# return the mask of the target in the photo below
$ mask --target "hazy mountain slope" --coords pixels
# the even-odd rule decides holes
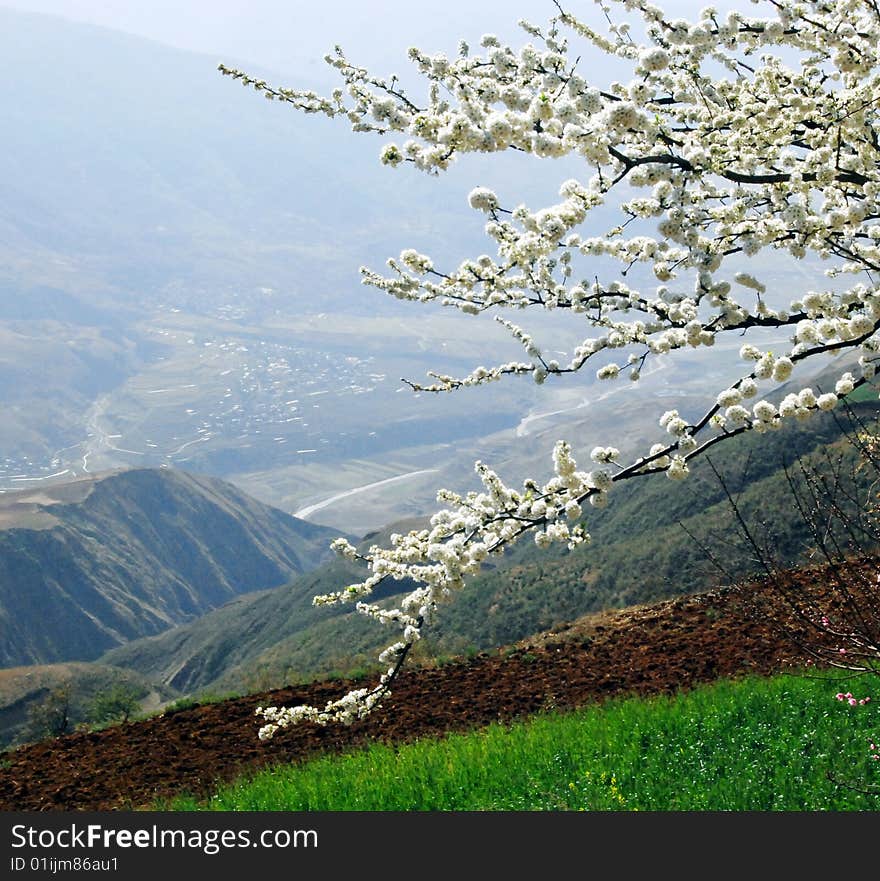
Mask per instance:
[[[313,596],[352,582],[358,575],[355,567],[339,562],[334,562],[283,587],[241,597],[187,625],[183,625],[152,637],[136,640],[111,650],[101,657],[101,662],[125,668],[149,671],[150,676],[182,692],[202,690],[219,679],[232,667],[246,669],[245,678],[256,675],[256,668],[251,671],[251,662],[254,657],[286,640],[302,641],[316,624],[338,614],[332,609],[319,610],[312,606]],[[344,646],[337,643],[334,649],[345,652]]]
[[[312,525],[257,502],[223,481],[162,469],[146,469],[123,472],[37,491],[3,495],[0,505],[0,631],[0,662],[2,666],[95,658],[110,647],[190,620],[242,593],[281,584],[325,559],[334,530]]]
[[[528,539],[514,546],[497,567],[472,580],[453,604],[444,609],[437,629],[425,642],[428,651],[451,652],[502,645],[599,609],[625,606],[707,589],[728,580],[713,565],[700,545],[718,548],[731,578],[758,568],[750,549],[737,542],[723,489],[704,460],[685,483],[673,483],[661,475],[621,485],[604,511],[588,508],[584,514],[594,542],[571,553],[563,548],[540,552]],[[234,689],[374,662],[374,649],[386,643],[391,633],[347,609],[313,609],[311,595],[336,590],[360,576],[355,568],[337,561],[279,589],[242,599],[203,618],[148,640],[137,640],[107,654],[105,662],[142,671],[181,690]],[[745,435],[719,448],[713,459],[737,496],[746,516],[768,521],[767,538],[784,559],[796,562],[810,542],[807,530],[794,511],[782,465],[800,455],[822,467],[842,456],[850,468],[856,461],[852,448],[842,440],[841,425],[828,415],[761,437]],[[876,404],[857,408],[865,419],[877,413]]]
[[[246,678],[259,679],[259,665],[253,665],[253,659],[288,643],[309,644],[313,630],[329,619],[339,618],[340,610],[336,608],[315,608],[311,602],[315,595],[331,592],[362,577],[360,567],[348,561],[335,559],[330,562],[282,587],[241,597],[189,624],[178,627],[154,637],[137,640],[110,651],[101,658],[104,663],[147,672],[151,677],[184,692],[201,689],[223,677],[231,669],[236,669]],[[358,644],[343,638],[334,645],[334,658],[341,658],[359,652]],[[366,537],[363,546],[388,540],[386,530]],[[395,525],[394,530],[413,529],[418,521],[407,521]]]
[[[111,306],[120,290],[128,303],[139,294],[165,292],[204,306],[214,292],[245,286],[251,295],[260,284],[277,288],[276,294],[321,295],[316,311],[334,306],[373,315],[377,300],[399,314],[392,298],[378,296],[361,308],[351,293],[359,289],[358,265],[367,261],[378,265],[405,246],[430,247],[436,258],[483,241],[483,220],[463,223],[467,193],[479,176],[487,185],[516,179],[519,199],[554,199],[567,171],[583,164],[560,159],[553,170],[541,170],[523,156],[468,157],[466,180],[452,169],[447,186],[411,170],[392,171],[377,161],[381,140],[353,136],[345,125],[268,101],[217,72],[218,62],[241,63],[276,84],[304,88],[314,87],[233,59],[184,51],[121,32],[51,16],[0,8],[0,49],[8,74],[0,84],[0,108],[4,121],[4,149],[0,155],[0,253],[15,256],[0,272],[0,278],[52,286],[60,300],[80,291],[103,308]]]
[[[243,268],[263,264],[266,280],[276,275],[280,263],[270,247],[285,242],[292,248],[312,206],[320,200],[364,191],[356,184],[357,170],[344,166],[330,179],[314,162],[332,162],[339,150],[329,143],[320,153],[321,129],[297,124],[296,115],[273,110],[216,73],[217,59],[178,50],[134,36],[51,17],[0,9],[0,49],[10,72],[0,86],[0,106],[4,114],[5,149],[0,160],[0,239],[20,256],[6,268],[7,277],[42,281],[74,293],[84,273],[112,288],[154,292],[184,279],[226,279],[226,285],[244,281]],[[298,173],[279,177],[277,169],[287,162],[295,163]]]

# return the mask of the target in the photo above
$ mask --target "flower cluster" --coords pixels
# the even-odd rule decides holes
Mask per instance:
[[[857,698],[850,692],[839,692],[835,695],[835,699],[846,704],[851,707],[864,706],[872,702],[869,695],[861,698]],[[880,746],[872,740],[869,743],[869,754],[871,759],[875,761],[880,761]]]
[[[844,693],[840,692],[835,695],[835,697],[838,701],[845,702],[851,706],[863,706],[871,702],[870,695],[859,699],[855,698],[851,692]]]
[[[528,479],[515,491],[485,464],[476,465],[484,490],[461,495],[443,490],[431,525],[362,554],[370,576],[317,602],[357,601],[359,612],[402,630],[382,658],[393,662],[381,683],[323,708],[264,709],[264,737],[298,719],[350,721],[369,711],[387,691],[400,664],[440,604],[453,596],[484,561],[530,530],[539,546],[584,542],[583,505],[604,506],[614,482],[660,472],[675,480],[688,477],[690,460],[719,441],[747,431],[766,432],[835,406],[875,376],[880,322],[880,178],[876,132],[880,126],[880,16],[875,5],[858,0],[767,0],[764,17],[705,8],[694,23],[672,18],[645,0],[617,0],[623,14],[641,18],[642,43],[600,3],[610,24],[605,34],[561,8],[545,29],[522,21],[528,40],[518,49],[486,34],[476,52],[463,43],[454,57],[411,49],[410,59],[426,87],[419,96],[350,62],[340,48],[326,59],[342,80],[331,96],[273,86],[235,69],[220,70],[271,99],[348,122],[355,131],[382,135],[381,162],[438,175],[464,154],[515,151],[538,158],[575,157],[585,172],[561,183],[558,201],[543,207],[528,206],[481,185],[471,189],[466,202],[484,227],[491,251],[445,267],[431,256],[407,248],[382,271],[362,268],[362,281],[399,299],[438,303],[471,315],[491,310],[524,349],[524,360],[479,366],[463,377],[429,372],[432,382],[411,387],[440,393],[528,374],[538,385],[590,367],[603,382],[638,381],[649,363],[682,349],[705,349],[760,329],[784,329],[789,341],[776,352],[749,341],[741,346],[742,376],[713,393],[703,416],[687,418],[674,409],[662,416],[663,439],[627,465],[613,446],[597,446],[590,455],[600,468],[579,472],[567,442],[554,451],[554,476],[544,485]],[[585,330],[567,360],[549,359],[529,333],[499,312],[530,309],[567,310]],[[829,287],[788,296],[751,259],[763,251],[823,261]],[[794,379],[803,360],[850,350],[859,358],[827,388],[778,389]],[[587,74],[602,66],[578,64],[585,47],[569,47],[569,39],[625,61],[633,72],[629,82],[592,82]],[[385,579],[411,579],[418,586],[392,611],[363,601]],[[620,265],[618,277],[602,279],[595,266]],[[620,208],[621,224],[606,229],[607,209]],[[638,265],[649,282],[637,285],[629,271]],[[358,556],[348,543],[336,543],[342,554]]]

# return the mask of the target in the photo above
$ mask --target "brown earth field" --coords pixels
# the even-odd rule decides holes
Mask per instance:
[[[722,677],[770,673],[805,664],[816,635],[777,593],[758,583],[732,587],[655,604],[585,617],[561,630],[543,634],[515,646],[435,666],[404,669],[383,705],[369,718],[346,727],[305,724],[278,733],[272,741],[260,742],[254,710],[258,705],[322,704],[343,694],[350,682],[322,681],[190,708],[94,732],[80,732],[7,752],[0,770],[0,810],[138,810],[180,793],[208,795],[217,784],[271,763],[296,761],[321,752],[344,750],[375,739],[397,742],[508,721],[550,708],[571,708],[616,695],[670,693]],[[798,574],[795,586],[833,607],[835,602],[820,571]]]

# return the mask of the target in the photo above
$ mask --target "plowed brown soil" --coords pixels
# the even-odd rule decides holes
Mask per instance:
[[[621,693],[653,694],[674,691],[706,681],[748,673],[767,674],[804,661],[801,624],[781,609],[782,628],[754,610],[753,599],[766,594],[763,587],[733,588],[583,619],[560,633],[546,634],[526,644],[431,668],[405,669],[384,706],[369,719],[348,727],[298,726],[263,744],[258,740],[254,710],[258,705],[319,704],[342,695],[347,683],[320,682],[189,709],[97,732],[75,734],[20,749],[8,755],[0,773],[0,807],[4,810],[135,810],[182,791],[207,794],[217,783],[267,763],[300,759],[312,753],[346,748],[374,739],[398,741],[480,726],[498,720],[508,720],[550,707],[567,708]]]

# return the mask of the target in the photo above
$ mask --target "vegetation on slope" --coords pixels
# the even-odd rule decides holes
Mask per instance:
[[[428,666],[408,666],[381,708],[365,719],[346,726],[294,726],[267,743],[257,738],[256,706],[320,705],[364,681],[316,682],[198,705],[178,703],[157,716],[96,732],[79,732],[9,752],[0,770],[0,803],[13,810],[106,810],[139,808],[186,791],[206,798],[220,781],[231,781],[270,763],[295,762],[380,741],[399,743],[477,729],[500,721],[509,722],[549,710],[568,710],[625,695],[671,694],[704,683],[751,674],[773,675],[807,660],[802,647],[805,635],[803,623],[766,583],[759,582],[634,609],[605,612],[573,623],[564,633],[550,633],[529,644]],[[833,598],[824,569],[797,572],[799,589],[827,609]],[[775,616],[753,616],[755,598],[762,596],[776,608]],[[835,712],[842,707],[830,697],[839,683],[836,677],[826,697]],[[876,570],[876,559],[864,563]]]
[[[170,804],[176,810],[312,811],[517,810],[656,810],[662,811],[849,810],[877,809],[879,795],[869,795],[841,785],[849,781],[877,781],[879,772],[868,745],[878,735],[877,711],[869,705],[853,709],[833,699],[834,687],[827,678],[813,675],[723,681],[672,697],[618,699],[565,714],[549,714],[508,726],[496,724],[479,731],[396,746],[377,744],[339,756],[326,756],[300,764],[277,766],[222,788],[206,803],[181,797]],[[878,678],[859,680],[858,688],[868,693],[880,685]]]
[[[864,497],[873,476],[856,471],[860,454],[844,436],[850,425],[835,414],[769,435],[743,437],[721,447],[716,455],[695,463],[688,481],[673,487],[663,475],[630,482],[617,489],[606,512],[586,511],[586,522],[594,538],[590,546],[570,552],[558,552],[554,559],[527,546],[513,566],[484,575],[469,586],[443,616],[441,643],[460,633],[480,647],[502,645],[541,630],[556,627],[587,612],[642,603],[708,589],[760,571],[753,551],[740,537],[725,490],[710,466],[714,464],[736,499],[744,519],[753,526],[781,564],[801,564],[812,542],[808,527],[795,512],[785,469],[800,457],[804,465],[839,471],[845,485]],[[877,411],[873,405],[861,413],[866,418]],[[723,572],[710,558],[709,553],[723,566]]]
[[[176,696],[172,689],[154,684],[136,672],[93,663],[72,662],[59,664],[0,669],[0,748],[36,741],[69,733],[83,725],[101,725],[129,719],[143,712],[154,712],[162,705]]]

